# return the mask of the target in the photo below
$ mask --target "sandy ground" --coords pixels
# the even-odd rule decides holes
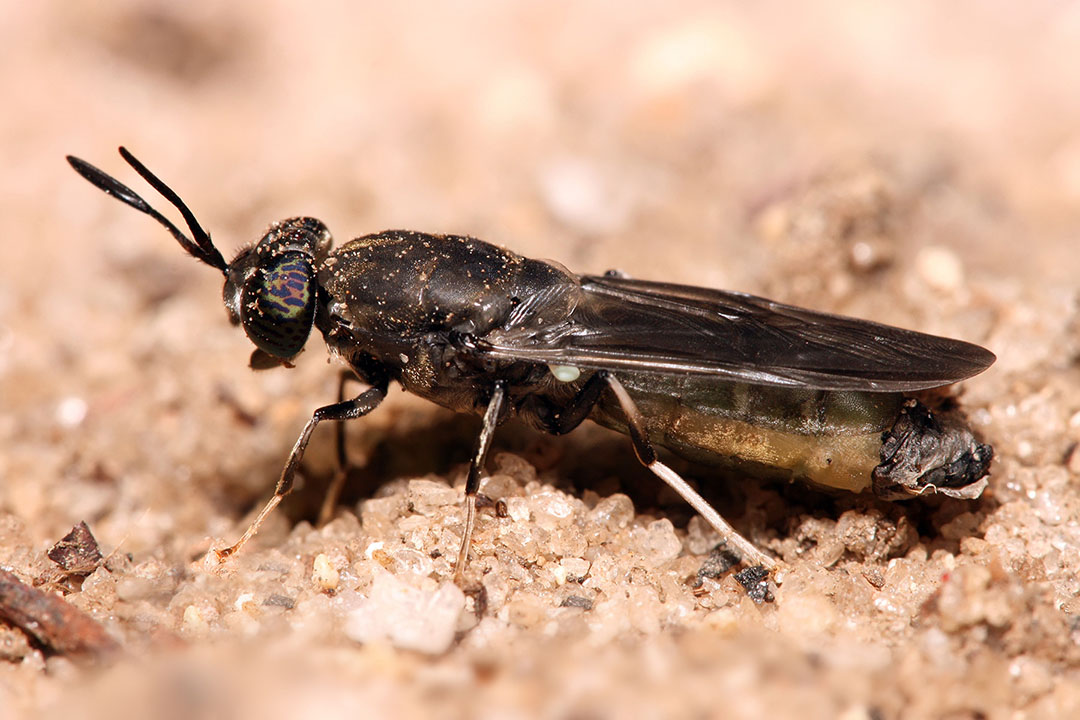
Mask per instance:
[[[122,650],[94,661],[46,649],[19,630],[0,622],[0,717],[424,717],[1043,718],[1080,716],[1078,530],[1080,191],[1080,11],[1065,3],[761,3],[392,4],[180,3],[123,1],[110,3],[5,3],[0,33],[3,261],[0,276],[0,568],[56,591],[101,624]],[[295,369],[253,373],[245,367],[251,344],[224,320],[216,273],[192,261],[150,220],[106,198],[70,172],[62,157],[73,152],[136,184],[114,151],[124,143],[179,191],[228,254],[276,219],[302,213],[322,218],[341,239],[390,226],[470,234],[589,273],[617,267],[635,276],[741,290],[983,343],[1000,361],[958,390],[974,427],[998,450],[989,488],[981,500],[890,504],[744,480],[720,482],[708,469],[679,465],[739,529],[785,562],[769,601],[756,603],[730,572],[709,572],[714,534],[635,463],[626,439],[593,426],[556,440],[508,426],[497,436],[485,492],[506,502],[506,517],[484,509],[464,591],[447,582],[461,528],[463,471],[479,424],[399,393],[350,430],[351,482],[334,521],[319,530],[311,524],[332,469],[331,432],[316,434],[297,491],[244,552],[215,574],[200,563],[207,548],[234,540],[269,492],[287,451],[312,409],[333,399],[337,375],[314,340]],[[108,557],[86,577],[64,577],[45,551],[84,520]]]

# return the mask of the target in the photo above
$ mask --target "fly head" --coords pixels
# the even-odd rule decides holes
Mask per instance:
[[[315,267],[329,252],[331,237],[324,223],[312,218],[294,218],[274,224],[259,242],[242,250],[228,263],[180,197],[122,146],[119,153],[129,165],[180,212],[191,233],[190,237],[135,192],[103,171],[76,157],[68,156],[67,160],[76,172],[105,193],[154,218],[169,231],[185,251],[200,261],[221,271],[225,277],[223,298],[232,323],[240,325],[257,348],[252,358],[252,367],[265,367],[286,361],[301,351],[313,326],[319,293]]]
[[[300,352],[306,342],[314,322],[319,290],[315,268],[328,252],[331,242],[330,233],[322,222],[313,218],[298,217],[280,222],[272,226],[258,243],[241,251],[229,265],[223,292],[223,300],[234,324],[240,324],[249,338],[261,352],[279,360],[287,360]]]

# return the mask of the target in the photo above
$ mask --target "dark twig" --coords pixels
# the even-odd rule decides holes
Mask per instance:
[[[116,653],[120,648],[119,644],[108,634],[100,623],[54,594],[47,593],[25,584],[9,571],[0,570],[0,619],[24,631],[45,647],[59,654],[87,656],[99,658]]]

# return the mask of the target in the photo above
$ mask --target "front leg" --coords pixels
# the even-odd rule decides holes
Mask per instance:
[[[376,408],[386,396],[388,384],[384,380],[355,398],[318,408],[313,414],[295,444],[284,467],[272,496],[236,544],[222,550],[212,549],[206,559],[214,558],[219,564],[238,551],[254,536],[263,521],[292,489],[295,473],[302,459],[312,433],[317,425],[324,420],[344,421],[361,417]]]

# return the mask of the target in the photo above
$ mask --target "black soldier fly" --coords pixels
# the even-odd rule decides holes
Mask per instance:
[[[747,294],[631,279],[614,272],[601,276],[578,276],[551,262],[530,259],[474,238],[392,230],[357,238],[334,250],[325,224],[313,218],[297,217],[273,224],[262,238],[227,263],[180,197],[122,147],[122,158],[183,215],[191,238],[124,184],[78,158],[67,157],[73,168],[94,186],[160,222],[189,254],[224,273],[224,306],[255,345],[250,363],[255,369],[288,364],[303,348],[313,326],[321,332],[328,348],[369,389],[315,410],[292,449],[270,500],[236,544],[215,554],[220,561],[240,549],[289,490],[314,428],[325,420],[342,421],[367,415],[385,398],[390,381],[454,411],[483,414],[483,425],[467,475],[465,527],[456,566],[459,573],[468,557],[481,475],[496,426],[511,414],[553,435],[569,432],[587,418],[629,435],[637,457],[699,512],[745,562],[772,567],[776,562],[741,536],[685,481],[656,457],[655,444],[695,461],[732,463],[754,474],[798,478],[820,486],[896,499],[935,493],[962,498],[977,498],[985,486],[993,448],[978,441],[956,411],[932,411],[909,394],[954,383],[984,371],[996,360],[992,352],[972,344],[782,304]]]

